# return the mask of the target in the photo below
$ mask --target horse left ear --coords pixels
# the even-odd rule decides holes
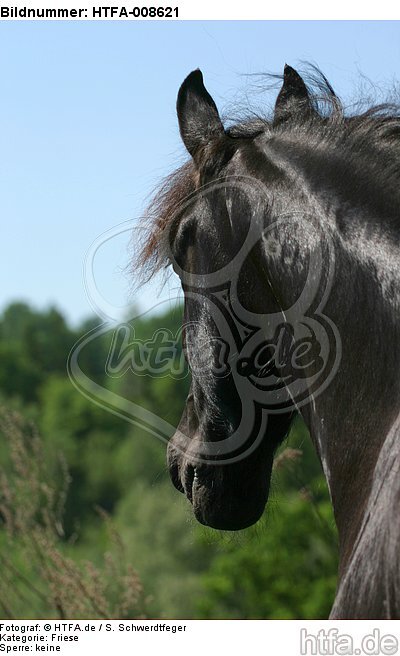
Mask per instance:
[[[313,112],[311,100],[306,86],[302,78],[295,69],[286,64],[284,69],[283,84],[275,104],[274,126],[289,119],[294,115],[300,112]]]
[[[200,147],[225,134],[223,126],[215,103],[203,84],[203,76],[200,70],[198,69],[189,74],[179,89],[177,101],[177,113],[181,137],[189,153],[194,157]]]

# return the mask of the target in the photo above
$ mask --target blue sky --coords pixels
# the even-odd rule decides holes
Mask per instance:
[[[175,99],[180,83],[193,68],[202,68],[207,87],[222,110],[247,93],[251,98],[251,81],[245,74],[264,71],[281,72],[285,62],[295,66],[301,59],[316,62],[345,101],[357,97],[360,72],[378,84],[390,85],[396,77],[400,59],[400,22],[91,22],[77,22],[4,22],[0,24],[1,97],[0,104],[0,211],[2,231],[2,256],[0,260],[0,310],[12,300],[23,299],[42,309],[53,303],[75,324],[92,312],[83,284],[82,267],[86,250],[102,233],[125,221],[139,218],[150,193],[159,180],[185,159],[175,117]],[[109,303],[122,306],[135,301],[143,310],[176,295],[177,283],[173,278],[159,297],[160,280],[135,297],[129,296],[129,280],[123,270],[129,260],[128,231],[106,243],[99,251],[95,263],[95,277],[100,292]],[[274,101],[274,93],[266,96],[265,103]],[[257,105],[265,100],[258,96]]]

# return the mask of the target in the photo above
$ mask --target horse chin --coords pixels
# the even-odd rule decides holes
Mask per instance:
[[[243,486],[243,495],[233,497],[231,486],[226,485],[224,489],[218,489],[218,485],[203,484],[195,480],[192,486],[191,495],[187,495],[193,506],[193,511],[196,518],[201,524],[215,529],[231,531],[242,530],[256,523],[263,514],[268,495],[267,489],[260,497],[260,489],[257,490],[257,497]]]
[[[200,493],[195,494],[192,501],[194,514],[197,521],[205,526],[215,529],[229,531],[236,531],[245,529],[256,523],[262,515],[265,507],[265,503],[259,505],[258,510],[253,507],[246,509],[233,509],[230,507],[224,507],[223,503],[214,504],[204,503]]]

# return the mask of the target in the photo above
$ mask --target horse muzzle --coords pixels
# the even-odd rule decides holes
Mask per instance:
[[[272,456],[270,466],[264,462],[262,469],[252,455],[242,461],[226,464],[220,462],[198,463],[188,458],[182,450],[174,445],[174,437],[168,445],[167,456],[167,461],[172,482],[176,488],[188,498],[192,505],[195,517],[202,524],[216,529],[233,531],[246,528],[257,522],[263,513],[268,496],[270,473],[272,466]]]

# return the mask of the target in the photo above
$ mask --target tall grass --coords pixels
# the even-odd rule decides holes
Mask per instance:
[[[0,611],[4,618],[65,618],[69,619],[90,618],[136,618],[144,616],[144,600],[142,587],[137,574],[128,561],[121,538],[106,513],[99,511],[108,529],[109,548],[104,554],[99,565],[87,560],[76,561],[67,556],[68,544],[64,534],[63,512],[68,490],[71,483],[63,456],[59,456],[59,469],[57,478],[48,463],[42,441],[35,427],[28,423],[18,414],[0,408],[0,434],[2,457],[0,472]]]

